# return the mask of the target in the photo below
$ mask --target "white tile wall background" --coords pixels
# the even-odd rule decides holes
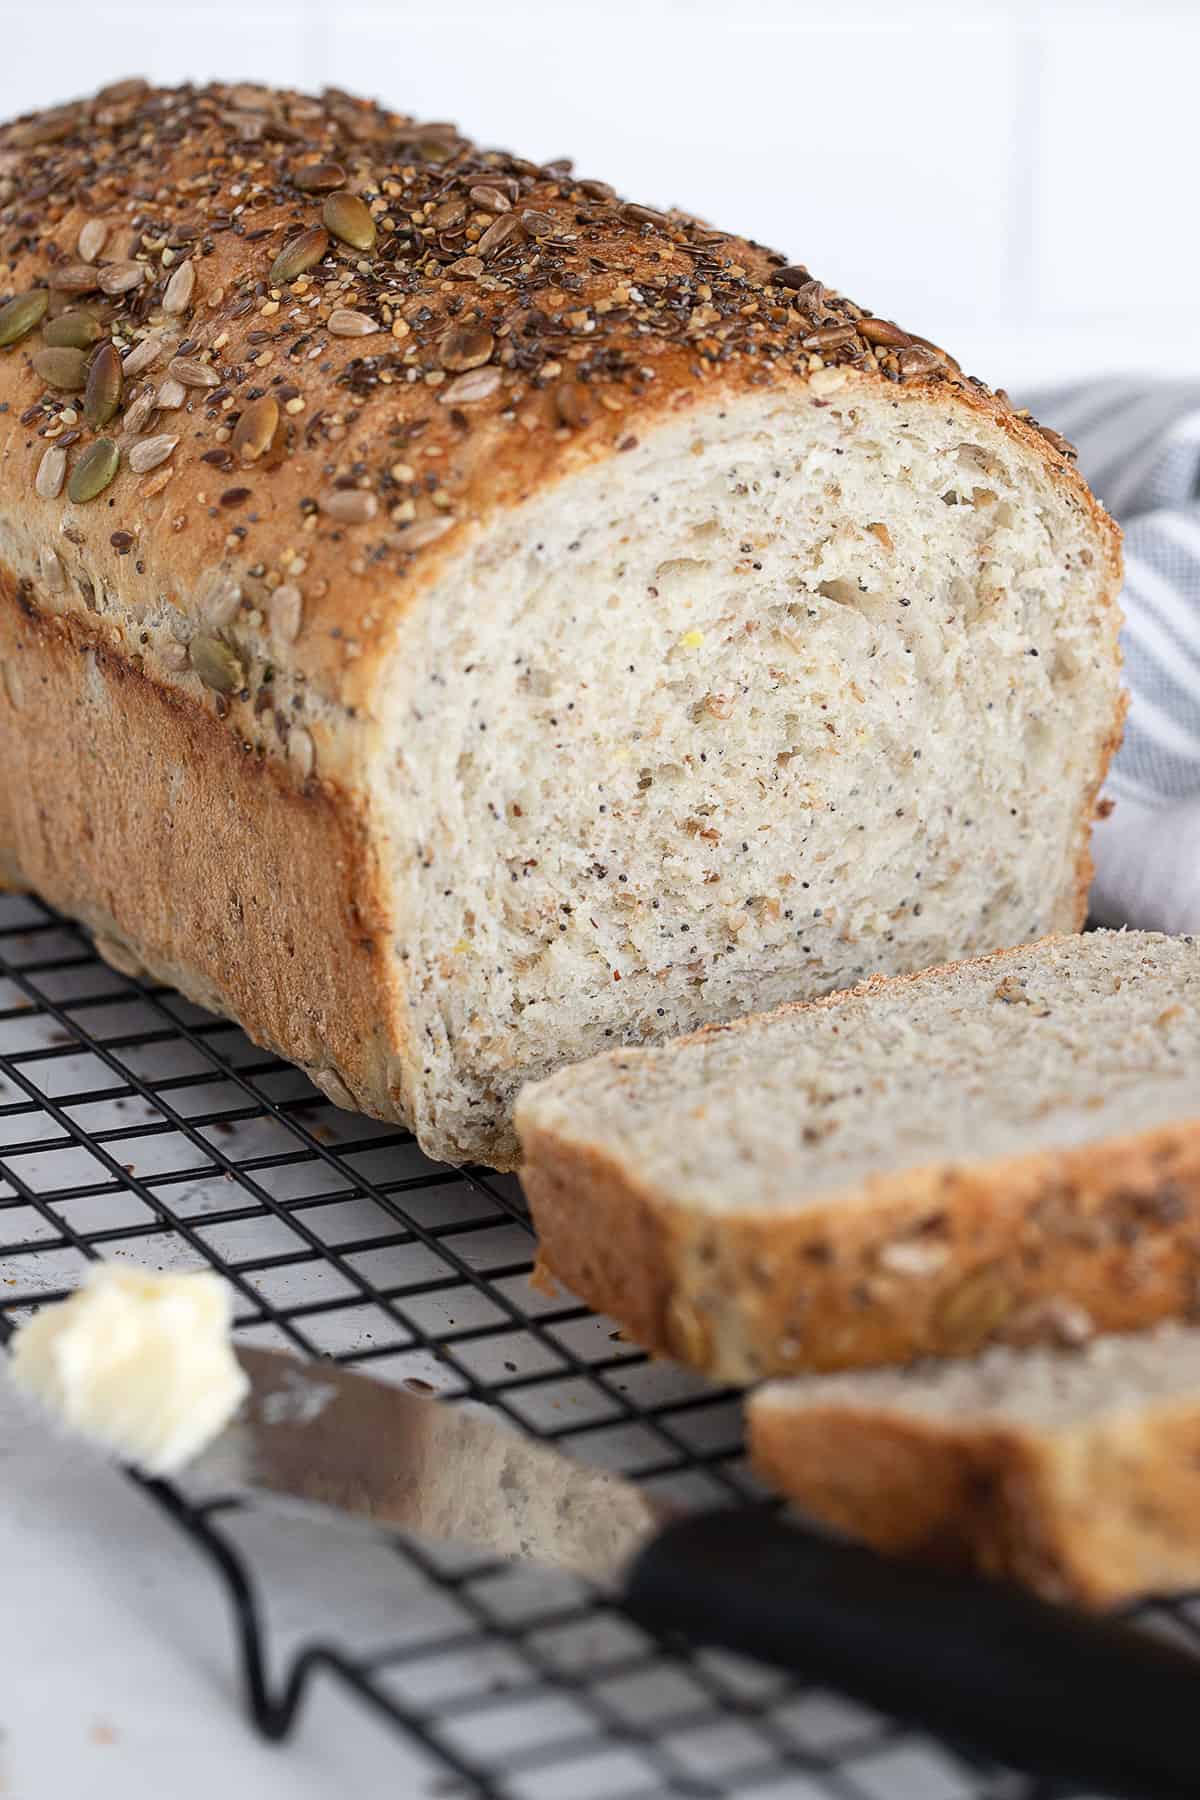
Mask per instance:
[[[540,158],[571,152],[579,166],[650,202],[677,203],[776,244],[852,295],[950,345],[969,368],[1009,387],[1108,368],[1200,374],[1200,239],[1194,199],[1200,112],[1200,0],[732,0],[279,0],[222,0],[172,6],[157,0],[0,0],[0,117],[64,98],[133,71],[168,80],[224,75],[365,88],[408,112],[460,121],[478,137]]]

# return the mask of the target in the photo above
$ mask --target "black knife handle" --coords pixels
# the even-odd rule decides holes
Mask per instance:
[[[643,1550],[630,1569],[624,1603],[632,1617],[653,1630],[680,1632],[694,1643],[741,1652],[823,1683],[1010,1765],[1135,1800],[1196,1800],[1200,1793],[1200,1659],[1118,1623],[1062,1609],[995,1582],[940,1573],[786,1523],[755,1507],[690,1515],[670,1524]]]

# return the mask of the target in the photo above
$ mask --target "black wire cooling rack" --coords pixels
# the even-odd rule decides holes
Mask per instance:
[[[0,1343],[35,1306],[72,1288],[89,1258],[126,1258],[158,1268],[213,1267],[236,1289],[236,1326],[243,1340],[363,1365],[424,1392],[486,1400],[518,1426],[685,1502],[757,1502],[742,1460],[737,1398],[637,1352],[607,1320],[530,1285],[534,1238],[514,1181],[428,1162],[406,1133],[334,1110],[297,1072],[171,991],[115,972],[97,958],[86,934],[29,897],[0,895]],[[493,1796],[500,1800],[629,1800],[652,1794],[790,1800],[1050,1800],[1051,1794],[827,1692],[728,1657],[699,1653],[650,1637],[580,1583],[398,1541],[386,1548],[386,1580],[371,1574],[371,1643],[361,1642],[363,1582],[348,1583],[346,1617],[291,1618],[276,1630],[279,1524],[271,1521],[271,1556],[250,1507],[194,1504],[169,1483],[142,1484],[214,1566],[229,1593],[248,1712],[262,1734],[286,1737],[314,1680],[341,1681],[397,1730],[397,1758],[424,1770],[423,1792]],[[1169,1616],[1168,1628],[1194,1632],[1187,1608]]]

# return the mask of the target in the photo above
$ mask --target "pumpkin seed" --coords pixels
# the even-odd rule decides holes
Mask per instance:
[[[74,309],[46,322],[43,328],[43,341],[47,346],[73,348],[85,351],[95,345],[104,335],[103,328],[94,315],[83,309]]]
[[[95,430],[109,423],[119,409],[123,382],[121,360],[111,340],[99,348],[92,359],[88,374],[83,409],[84,418]]]
[[[272,286],[284,286],[319,263],[329,249],[329,240],[326,232],[318,227],[303,232],[286,244],[276,257],[271,269],[269,279]]]
[[[245,675],[242,663],[236,652],[224,641],[214,636],[200,635],[192,639],[189,649],[191,667],[208,688],[227,696],[237,692],[245,685]]]
[[[97,219],[88,219],[81,229],[77,244],[77,252],[81,261],[89,264],[94,263],[103,247],[108,234],[108,227],[105,221]]]
[[[327,322],[327,328],[331,335],[345,337],[365,336],[375,333],[382,329],[379,323],[368,315],[354,310],[338,308],[332,311]]]
[[[36,351],[31,358],[34,369],[44,382],[63,391],[78,391],[84,387],[87,379],[87,359],[83,351],[78,349],[51,347]]]
[[[255,462],[270,449],[279,423],[279,408],[275,398],[265,395],[251,403],[244,409],[232,434],[232,447],[234,454],[247,464]]]
[[[162,354],[165,347],[162,339],[157,333],[150,333],[134,346],[125,357],[123,361],[123,370],[127,380],[143,373],[152,367]]]
[[[45,452],[40,462],[35,479],[35,490],[40,498],[55,499],[61,492],[66,473],[67,459],[66,451],[53,444]]]
[[[487,363],[495,347],[494,335],[486,326],[477,324],[450,328],[441,340],[440,361],[445,368],[454,372],[461,372],[473,369]]]
[[[36,327],[44,317],[48,306],[49,295],[47,290],[33,290],[10,301],[0,309],[0,347],[6,347],[17,343]]]
[[[220,385],[220,378],[216,370],[209,365],[190,357],[175,357],[168,366],[168,373],[186,388],[210,388]],[[160,405],[166,404],[160,391]]]
[[[167,435],[157,435],[143,438],[132,446],[128,454],[128,461],[131,472],[139,475],[149,472],[168,460],[179,442],[178,437]]]
[[[100,286],[100,272],[86,262],[56,264],[51,268],[48,279],[50,288],[58,292],[95,292]]]
[[[99,272],[99,286],[106,295],[115,296],[129,292],[141,285],[146,275],[146,265],[131,261],[122,261],[105,265]]]
[[[376,243],[376,225],[363,199],[350,192],[344,190],[330,195],[323,207],[323,220],[329,231],[341,241],[364,252],[370,251]]]
[[[164,312],[170,315],[178,315],[186,312],[192,301],[196,280],[195,264],[189,259],[177,265],[167,284],[162,303]]]
[[[69,499],[76,504],[85,504],[99,496],[111,483],[118,471],[121,454],[112,439],[100,438],[90,445],[72,470],[67,489]]]
[[[346,170],[338,162],[323,162],[305,165],[293,172],[293,183],[304,192],[326,192],[343,188],[348,178]]]

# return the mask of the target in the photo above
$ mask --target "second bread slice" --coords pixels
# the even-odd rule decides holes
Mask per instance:
[[[640,1341],[734,1382],[801,1369],[837,1369],[973,1352],[993,1338],[1020,1334],[1029,1311],[1052,1299],[1083,1307],[1099,1328],[1131,1329],[1192,1310],[1200,1261],[1200,944],[1150,934],[1101,933],[1040,943],[708,1029],[658,1049],[613,1051],[525,1089],[517,1109],[523,1176],[548,1269],[595,1308],[612,1314]]]

